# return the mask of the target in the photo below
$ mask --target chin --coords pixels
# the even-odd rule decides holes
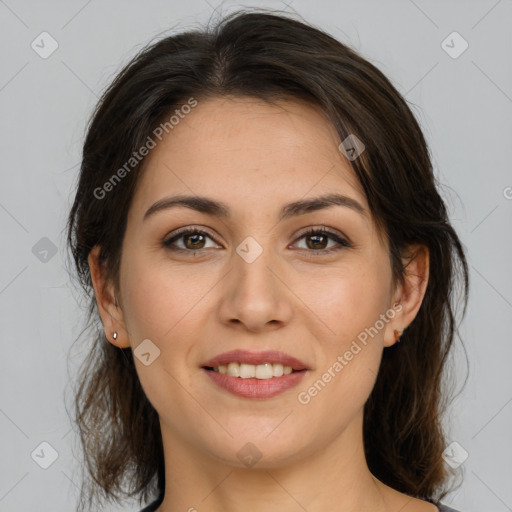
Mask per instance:
[[[247,469],[266,469],[282,467],[294,463],[306,455],[301,451],[298,451],[298,447],[302,445],[304,441],[302,435],[294,443],[294,437],[287,434],[272,438],[273,434],[268,435],[265,433],[261,432],[256,435],[235,435],[227,441],[223,442],[221,446],[218,442],[212,448],[211,454],[222,463],[228,466]],[[301,442],[298,441],[302,437]],[[285,438],[287,442],[283,442]]]

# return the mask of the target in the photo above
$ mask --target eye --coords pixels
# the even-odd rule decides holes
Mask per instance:
[[[307,251],[309,255],[314,256],[324,255],[345,248],[351,247],[351,245],[347,240],[337,233],[324,228],[312,228],[302,234],[295,243],[295,247]],[[186,227],[175,232],[163,242],[164,247],[172,251],[186,253],[193,255],[205,249],[220,247],[209,233],[203,230],[196,228]],[[214,243],[208,246],[208,240]],[[304,244],[301,248],[299,242]]]
[[[168,238],[162,244],[170,250],[193,253],[197,251],[213,247],[218,248],[219,246],[207,232],[196,228],[184,228],[174,233]],[[207,240],[214,242],[214,245],[207,246]]]
[[[297,248],[308,251],[313,256],[325,254],[351,247],[351,244],[344,238],[335,232],[328,230],[324,227],[320,228],[313,228],[308,230],[299,237],[298,241],[304,241],[305,246]]]

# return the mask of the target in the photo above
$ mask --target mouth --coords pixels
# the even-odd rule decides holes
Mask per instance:
[[[309,370],[305,363],[290,355],[279,351],[270,350],[257,352],[239,349],[235,349],[218,355],[212,359],[203,363],[201,367],[208,370],[226,374],[233,377],[266,379],[274,377],[280,377],[295,372],[305,370]]]
[[[214,367],[208,366],[202,367],[206,370],[225,374],[231,377],[246,379],[254,378],[264,380],[291,374],[297,372],[306,371],[306,369],[298,370],[293,369],[291,366],[285,366],[280,363],[266,363],[257,365],[234,362],[230,362],[230,363]]]
[[[205,363],[200,367],[215,385],[232,394],[245,398],[271,398],[297,385],[310,369],[300,360],[282,352],[274,351],[253,352],[244,350],[235,350],[218,355]]]

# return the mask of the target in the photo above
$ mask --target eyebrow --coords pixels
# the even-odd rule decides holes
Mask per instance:
[[[226,219],[231,217],[231,212],[229,207],[224,203],[202,196],[185,196],[181,195],[162,198],[149,207],[145,213],[143,219],[143,221],[158,212],[176,207],[186,207],[202,213]],[[299,200],[288,204],[283,207],[279,215],[280,221],[296,216],[301,215],[334,206],[340,206],[349,208],[366,217],[366,210],[359,202],[350,197],[339,194],[329,194],[313,198]]]

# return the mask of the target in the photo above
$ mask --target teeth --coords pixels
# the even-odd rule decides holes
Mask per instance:
[[[240,377],[240,365],[237,363],[229,363],[226,368],[227,368],[227,374],[234,377]]]
[[[245,364],[240,364],[239,367],[239,376],[242,378],[254,378],[256,377],[257,367],[253,365]]]
[[[269,379],[273,377],[278,377],[292,373],[292,367],[283,365],[278,363],[275,364],[269,363],[258,365],[254,365],[232,362],[227,365],[221,365],[213,369],[214,371],[234,377],[246,378]]]

